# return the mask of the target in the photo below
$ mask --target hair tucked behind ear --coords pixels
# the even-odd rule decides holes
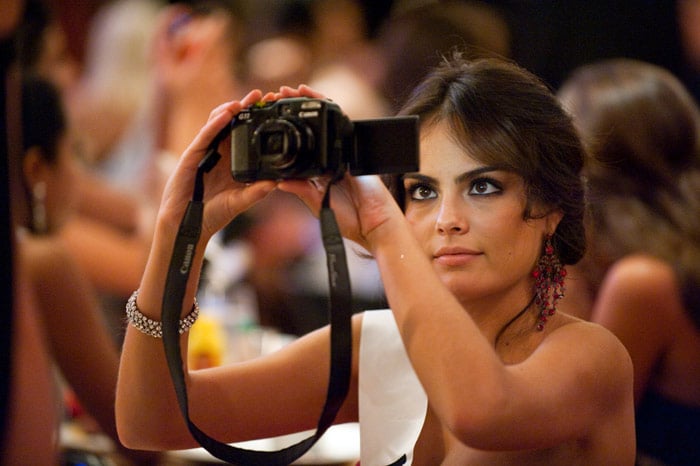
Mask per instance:
[[[552,211],[561,211],[562,218],[551,240],[563,264],[573,264],[580,260],[585,250],[584,212],[585,208],[584,186],[580,173],[584,164],[584,150],[570,119],[550,89],[537,77],[509,61],[492,58],[467,60],[457,51],[430,74],[414,91],[400,113],[420,115],[422,127],[440,122],[449,122],[456,138],[469,154],[482,162],[500,166],[522,176],[527,187],[528,204],[524,213],[525,218],[541,217]],[[397,179],[390,182],[401,204],[404,199]]]

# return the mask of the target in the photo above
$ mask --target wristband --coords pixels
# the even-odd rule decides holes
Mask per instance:
[[[126,304],[126,314],[128,322],[134,327],[145,334],[157,338],[163,338],[162,322],[153,320],[141,313],[136,304],[136,299],[138,295],[138,289],[132,293]],[[179,320],[179,335],[188,331],[196,321],[199,315],[199,306],[195,297],[191,312],[182,319]]]

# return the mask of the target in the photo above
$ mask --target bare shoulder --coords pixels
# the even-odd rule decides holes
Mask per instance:
[[[633,294],[637,296],[654,295],[673,295],[677,293],[677,280],[675,271],[671,265],[665,261],[649,255],[637,254],[620,258],[607,272],[602,288],[613,286],[623,292]]]
[[[633,464],[635,454],[634,401],[634,369],[631,357],[625,346],[611,331],[599,324],[563,315],[568,322],[552,332],[549,338],[556,347],[554,351],[569,352],[566,365],[573,366],[568,388],[575,394],[575,403],[580,409],[574,408],[569,403],[568,408],[572,414],[579,417],[579,426],[585,430],[584,436],[591,447],[591,458],[599,458],[591,461],[587,464],[603,464],[599,459],[605,458],[605,464]]]
[[[631,391],[633,380],[633,367],[631,358],[626,348],[617,336],[611,331],[602,325],[565,314],[561,314],[562,323],[548,335],[543,344],[547,346],[553,346],[555,351],[566,352],[569,364],[575,365],[576,370],[584,374],[589,373],[593,379],[606,380],[607,384],[593,384],[600,387],[604,385]]]
[[[563,321],[558,327],[551,332],[547,339],[556,344],[566,344],[570,347],[575,342],[583,346],[594,346],[609,354],[610,351],[626,353],[625,348],[617,337],[607,328],[597,323],[566,314],[562,314],[561,317]]]
[[[622,323],[631,327],[642,324],[648,326],[653,322],[658,330],[667,327],[671,320],[676,321],[683,313],[680,290],[676,272],[671,264],[657,258],[647,255],[638,254],[625,257],[619,260],[609,269],[601,286],[593,313],[592,319],[603,324],[617,333]]]

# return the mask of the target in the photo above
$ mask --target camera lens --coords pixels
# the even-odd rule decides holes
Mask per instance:
[[[260,162],[266,166],[266,169],[279,171],[287,169],[293,166],[301,143],[301,136],[296,128],[290,122],[282,120],[275,120],[263,124],[256,133],[259,146]]]
[[[273,172],[278,172],[281,176],[301,170],[306,166],[303,160],[304,153],[310,150],[313,146],[313,135],[305,125],[297,126],[290,119],[280,118],[278,119],[271,119],[262,123],[253,134],[253,139],[260,157],[261,169]]]
[[[273,131],[261,134],[260,139],[260,152],[262,156],[273,156],[285,152],[286,140],[285,134],[280,131]]]

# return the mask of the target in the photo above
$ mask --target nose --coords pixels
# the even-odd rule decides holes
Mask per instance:
[[[448,234],[462,234],[468,232],[468,223],[464,212],[458,207],[457,203],[449,200],[442,200],[436,221],[436,229],[439,234],[447,235]]]

